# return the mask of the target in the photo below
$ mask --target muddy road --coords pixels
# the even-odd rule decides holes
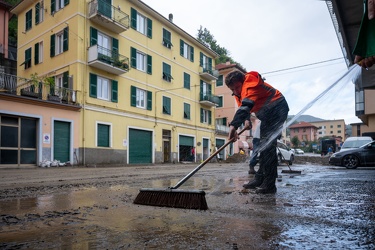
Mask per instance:
[[[291,169],[303,171],[300,175],[282,174],[281,170],[289,168],[285,165],[279,167],[278,192],[274,195],[262,195],[242,189],[242,185],[254,177],[247,174],[247,163],[224,163],[208,164],[183,185],[180,189],[205,189],[209,210],[205,211],[165,208],[137,205],[132,203],[142,187],[160,188],[171,186],[194,168],[196,164],[180,164],[145,166],[85,168],[68,167],[23,169],[0,169],[0,249],[7,249],[375,249],[375,168],[359,168],[354,170],[317,164],[320,161],[305,162],[301,160],[292,165]]]

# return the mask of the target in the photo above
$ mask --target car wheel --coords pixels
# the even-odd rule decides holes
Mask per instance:
[[[292,165],[294,160],[294,156],[292,154],[290,157],[289,165]]]
[[[280,166],[282,162],[282,156],[280,153],[278,156],[278,166]]]
[[[359,160],[358,159],[355,155],[349,155],[351,154],[344,156],[343,160],[342,161],[342,165],[348,169],[353,169],[357,168],[359,164]]]

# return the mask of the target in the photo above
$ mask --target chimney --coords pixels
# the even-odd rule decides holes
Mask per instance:
[[[171,12],[169,15],[169,21],[172,22],[173,22],[173,14]]]

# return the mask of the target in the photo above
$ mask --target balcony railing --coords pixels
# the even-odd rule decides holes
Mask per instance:
[[[88,59],[88,63],[89,65],[103,70],[115,74],[120,75],[129,71],[129,58],[119,54],[117,51],[107,49],[98,45],[95,45],[89,48]]]
[[[222,135],[228,135],[229,133],[229,127],[225,125],[222,125],[216,124],[216,133]]]
[[[98,24],[114,32],[119,33],[126,31],[129,27],[129,15],[128,15],[120,10],[120,7],[116,7],[109,4],[102,0],[94,0],[88,3],[88,8],[89,14],[88,12],[89,19]]]
[[[201,91],[200,96],[200,103],[207,106],[218,106],[219,104],[219,97],[208,93],[202,93]]]
[[[17,77],[18,76],[0,73],[0,93],[4,93],[13,94],[18,96],[22,96],[30,98],[67,104],[74,105],[79,105],[77,91],[69,88],[61,87],[57,86],[54,84],[49,84],[29,79]]]
[[[202,68],[202,66],[200,67],[200,71],[199,73],[202,78],[208,81],[216,80],[219,79],[215,76],[216,71],[211,67],[208,66],[208,64],[204,64]]]

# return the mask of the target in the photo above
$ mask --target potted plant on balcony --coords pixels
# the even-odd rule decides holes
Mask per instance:
[[[37,73],[33,73],[35,74],[31,74],[31,79],[27,82],[29,83],[28,86],[21,89],[21,95],[36,98],[42,98],[42,88],[40,78]]]

